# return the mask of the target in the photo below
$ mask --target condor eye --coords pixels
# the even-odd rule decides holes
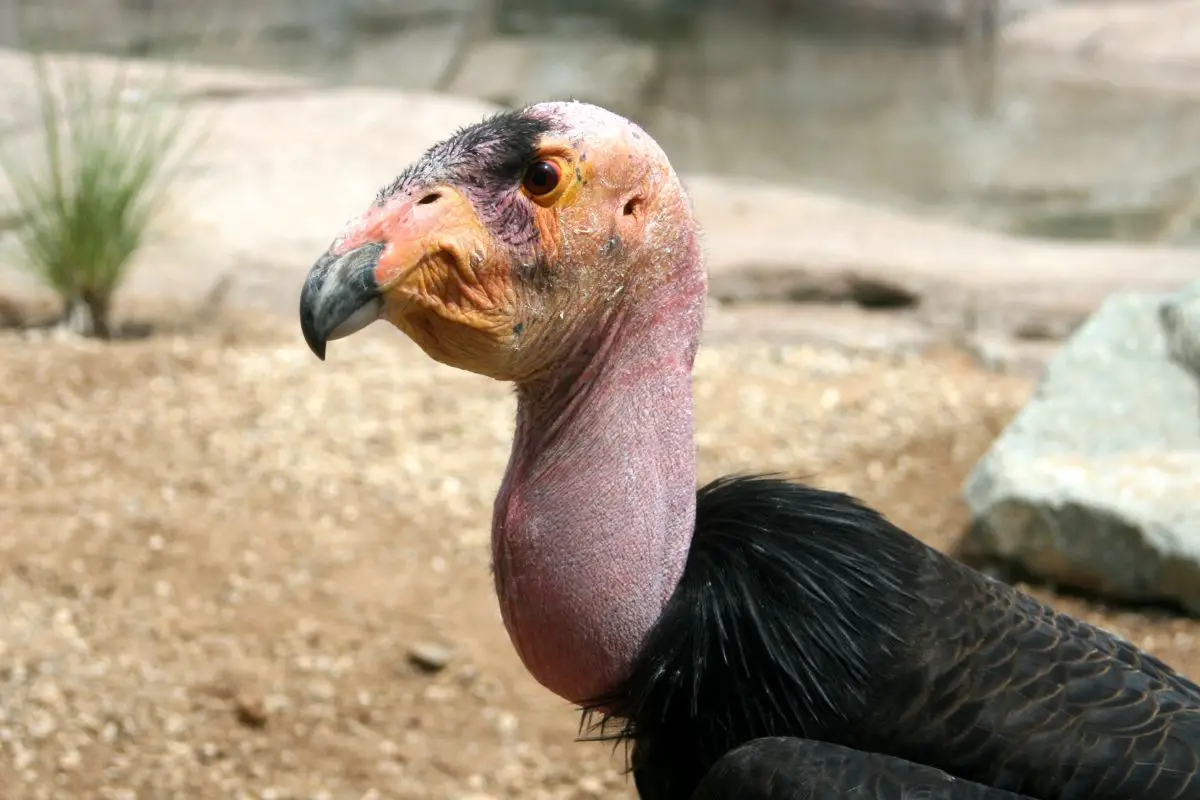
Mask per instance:
[[[540,160],[532,163],[525,171],[522,181],[523,189],[533,196],[543,196],[553,191],[558,185],[561,178],[561,171],[555,163],[547,160]]]

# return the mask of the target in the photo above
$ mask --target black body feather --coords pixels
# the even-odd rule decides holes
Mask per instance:
[[[893,799],[898,800],[1030,800],[1025,796],[957,779],[939,770],[888,756],[863,752],[823,742],[794,738],[774,737],[758,739],[729,752],[705,776],[691,800],[862,800]]]
[[[768,477],[733,477],[717,480],[699,490],[694,541],[680,584],[625,683],[588,707],[604,728],[620,725],[616,738],[633,744],[632,765],[637,788],[645,800],[691,799],[705,774],[727,754],[731,757],[712,776],[713,787],[741,786],[738,792],[706,797],[899,799],[914,796],[905,782],[929,780],[921,765],[963,779],[928,797],[983,800],[1005,794],[969,794],[986,786],[1041,800],[1200,800],[1200,687],[1115,635],[1068,617],[933,550],[848,496]],[[850,780],[849,767],[860,779],[854,792],[789,789],[784,795],[754,784],[754,776],[775,775],[769,755],[794,778]],[[762,744],[759,762],[730,751],[764,737],[790,737],[790,749]],[[860,760],[833,768],[823,742],[852,749]],[[904,759],[917,771],[905,778],[893,762],[873,754]]]

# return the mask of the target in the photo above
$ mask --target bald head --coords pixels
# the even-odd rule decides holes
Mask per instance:
[[[346,226],[309,274],[302,297],[301,320],[309,344],[322,357],[326,340],[343,337],[379,318],[388,320],[439,361],[497,378],[522,381],[557,365],[577,343],[619,312],[650,302],[648,297],[671,286],[678,292],[703,292],[703,274],[696,249],[694,220],[682,187],[662,149],[636,124],[594,105],[565,102],[540,104],[488,118],[435,145],[380,192],[368,209]]]

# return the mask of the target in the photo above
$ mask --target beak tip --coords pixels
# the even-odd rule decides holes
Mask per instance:
[[[311,352],[322,362],[326,360],[326,354],[327,342],[322,337],[318,336],[312,328],[308,326],[304,326],[303,332],[305,341]]]
[[[309,349],[319,360],[325,361],[327,340],[318,333],[314,317],[305,298],[301,303],[300,313],[301,331],[305,342]]]

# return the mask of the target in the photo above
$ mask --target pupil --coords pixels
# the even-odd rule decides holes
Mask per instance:
[[[553,191],[560,181],[560,173],[556,165],[551,162],[543,160],[530,165],[523,177],[523,184],[526,190],[537,196],[545,195]]]

